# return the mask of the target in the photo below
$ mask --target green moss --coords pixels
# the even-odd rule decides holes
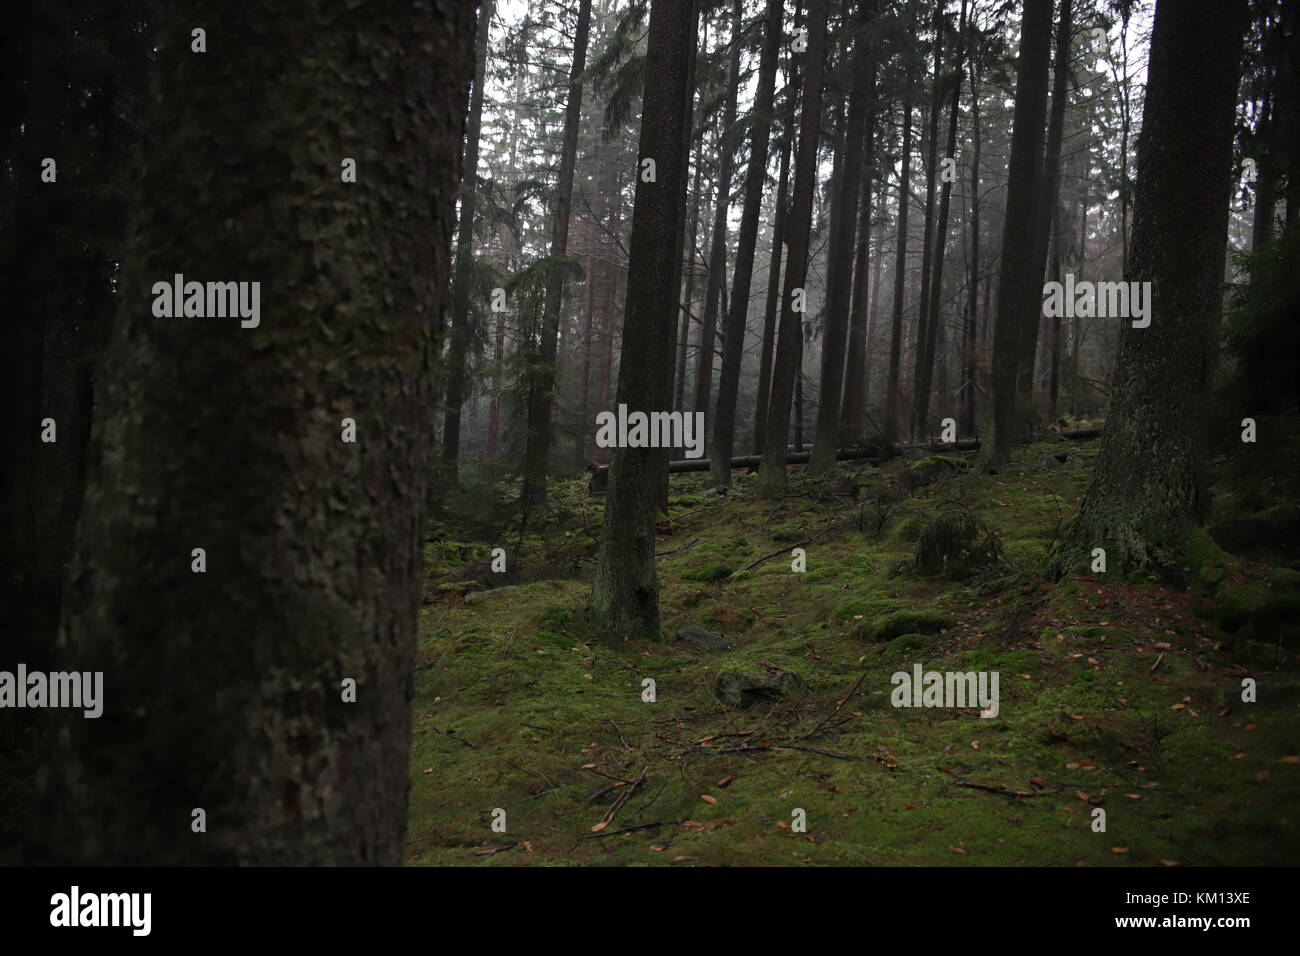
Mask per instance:
[[[884,654],[891,658],[907,657],[926,654],[934,647],[934,641],[932,637],[924,634],[914,633],[906,633],[893,639],[884,647]]]
[[[874,622],[870,630],[875,640],[882,641],[889,640],[908,634],[934,634],[953,625],[953,619],[945,615],[931,612],[905,610],[888,614]]]
[[[711,562],[684,569],[681,573],[681,580],[699,582],[716,582],[733,574],[733,569],[725,564]]]
[[[867,618],[873,618],[899,610],[905,602],[898,599],[854,598],[840,605],[835,609],[834,616],[835,620],[843,622],[860,617]]]
[[[685,643],[622,640],[591,627],[582,613],[588,586],[574,580],[540,581],[461,604],[423,607],[415,687],[408,862],[444,865],[674,865],[842,865],[1159,866],[1162,859],[1208,865],[1283,864],[1300,858],[1300,775],[1280,759],[1295,752],[1300,681],[1253,622],[1287,614],[1299,575],[1232,562],[1218,590],[1247,608],[1232,654],[1212,650],[1219,631],[1187,613],[1188,596],[1156,584],[1141,593],[1114,577],[1078,573],[1053,589],[1029,572],[974,589],[941,579],[887,578],[886,569],[913,549],[856,527],[843,503],[810,495],[757,503],[737,494],[679,520],[675,534],[698,545],[658,562],[665,628],[702,625],[737,642],[736,648],[712,657]],[[1003,535],[1009,553],[1030,568],[1047,554],[1043,527],[1071,516],[1096,455],[1095,444],[1077,446],[1081,474],[1039,469],[954,477],[941,495],[909,497],[898,515],[921,528],[954,500]],[[1000,715],[991,721],[960,710],[893,708],[889,676],[919,660],[927,670],[1000,673]],[[724,711],[713,696],[719,670],[758,671],[769,665],[804,675],[806,693],[744,710]],[[574,490],[571,518],[545,515],[534,546],[547,559],[565,542],[571,558],[590,561],[601,514]],[[764,543],[778,530],[799,539],[844,522],[809,549],[809,574],[794,574],[777,558],[715,586],[701,567],[742,565],[778,545]],[[1273,673],[1258,704],[1244,705],[1225,670],[1248,656]],[[648,781],[627,799],[601,837],[588,839],[622,792],[604,773],[631,780],[644,771]],[[700,495],[706,475],[673,476],[675,495]],[[1022,799],[956,786],[955,779],[1039,794]],[[1091,798],[1110,813],[1110,834],[1090,831]],[[808,812],[808,834],[779,827],[797,806]],[[509,814],[506,834],[492,833],[489,813],[498,806]],[[1035,463],[1055,446],[1045,443],[1016,453]],[[657,702],[642,701],[643,679],[655,679]],[[779,748],[794,741],[845,756]],[[1154,642],[1172,643],[1157,671]],[[855,697],[835,711],[861,677]]]

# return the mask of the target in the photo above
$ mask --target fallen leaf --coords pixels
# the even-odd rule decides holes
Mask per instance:
[[[701,799],[705,802],[711,804],[717,804],[717,799],[708,794],[702,794]]]
[[[725,788],[736,779],[736,775],[732,774],[719,781],[716,785],[721,788]]]
[[[1110,848],[1112,853],[1121,854],[1127,853],[1127,847],[1117,846]]]

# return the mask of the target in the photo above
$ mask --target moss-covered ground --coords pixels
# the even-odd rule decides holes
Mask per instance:
[[[845,468],[815,481],[792,468],[789,496],[763,500],[741,472],[724,497],[709,491],[705,475],[673,476],[670,514],[658,545],[664,641],[630,642],[593,626],[584,612],[604,502],[580,480],[555,483],[555,506],[533,517],[521,545],[514,529],[494,541],[485,523],[455,525],[455,507],[430,546],[415,686],[408,863],[441,865],[696,864],[1220,865],[1300,863],[1300,644],[1296,638],[1300,575],[1287,552],[1242,557],[1198,532],[1178,583],[1083,568],[1054,584],[1037,569],[1072,517],[1091,477],[1097,444],[1055,440],[1018,448],[1011,469],[995,477],[923,462]],[[970,514],[998,538],[1002,562],[946,578],[917,577],[906,566],[925,527],[942,514]],[[998,671],[1001,697],[998,717],[983,720],[975,708],[894,708],[890,675],[919,663],[928,671]],[[793,670],[806,680],[807,692],[769,705],[728,711],[713,695],[720,669]],[[715,653],[671,638],[688,625],[726,636],[736,647]],[[1250,517],[1238,494],[1222,494],[1221,526],[1231,529]],[[504,547],[516,568],[500,576],[486,571],[493,547]],[[806,551],[806,571],[791,570],[796,545]],[[1257,681],[1257,701],[1242,701],[1246,678]],[[646,677],[654,681],[655,700],[643,700]]]

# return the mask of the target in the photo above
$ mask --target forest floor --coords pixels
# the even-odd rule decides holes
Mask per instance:
[[[969,473],[960,458],[929,457],[840,470],[817,480],[792,467],[790,493],[777,501],[752,494],[754,477],[739,473],[725,497],[709,491],[705,474],[672,477],[671,522],[658,543],[664,642],[616,640],[589,623],[584,610],[604,502],[578,481],[556,483],[554,505],[525,540],[517,561],[529,571],[507,588],[484,568],[491,548],[509,542],[441,539],[430,545],[415,687],[408,853],[409,864],[1191,865],[1300,863],[1300,566],[1286,541],[1273,546],[1259,528],[1295,527],[1296,500],[1241,467],[1217,489],[1214,536],[1197,533],[1179,586],[1145,577],[1081,571],[1053,584],[1038,569],[1076,512],[1100,445],[1055,439],[1017,448],[1011,469],[995,477]],[[1002,561],[959,580],[920,576],[906,568],[927,525],[944,512],[971,515],[1000,542]],[[894,708],[890,676],[920,663],[927,670],[999,672],[1000,713],[983,720],[976,708]],[[768,672],[773,667],[795,672],[807,683],[802,692],[747,708],[727,708],[714,693],[721,672]],[[673,637],[684,626],[724,635],[736,647],[714,653]],[[793,571],[790,549],[805,542],[806,572]],[[1242,702],[1246,677],[1258,681],[1257,702]],[[646,677],[655,681],[655,701],[642,701]]]

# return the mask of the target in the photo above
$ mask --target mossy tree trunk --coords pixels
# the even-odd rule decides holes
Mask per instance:
[[[1246,9],[1246,0],[1206,0],[1196,5],[1160,0],[1155,11],[1142,132],[1138,145],[1129,281],[1153,283],[1149,328],[1134,328],[1125,320],[1097,470],[1076,522],[1052,562],[1057,573],[1086,567],[1093,548],[1105,548],[1110,573],[1145,566],[1174,567],[1187,532],[1202,520],[1207,506],[1203,471],[1206,457],[1205,426],[1221,308],[1232,171],[1234,113]]]
[[[146,140],[103,409],[94,440],[102,461],[88,488],[60,644],[64,668],[104,673],[104,712],[97,720],[68,711],[44,790],[52,819],[33,836],[40,858],[84,864],[397,864],[404,857],[411,687],[439,343],[475,28],[473,4],[464,0],[413,0],[408,4],[346,10],[333,2],[230,8],[214,23],[190,2],[173,3],[161,28],[151,134]],[[237,319],[157,318],[151,312],[151,284],[179,272],[196,281],[261,281],[261,325],[242,329]],[[191,53],[190,29],[207,21],[207,54]],[[356,159],[357,182],[340,181],[343,157]],[[345,416],[356,421],[356,443],[340,441]],[[206,573],[192,572],[194,548],[206,549]],[[206,812],[206,833],[192,832],[193,809]],[[342,700],[346,678],[356,680],[356,702]]]
[[[649,20],[645,86],[638,157],[655,160],[655,181],[638,178],[634,203],[625,312],[616,402],[647,413],[669,399],[673,356],[672,343],[684,231],[687,145],[690,133],[691,65],[696,37],[695,0],[653,0]],[[618,634],[657,637],[660,624],[655,556],[655,525],[661,482],[668,474],[663,450],[649,447],[612,448],[601,541],[589,607],[591,617]]]

